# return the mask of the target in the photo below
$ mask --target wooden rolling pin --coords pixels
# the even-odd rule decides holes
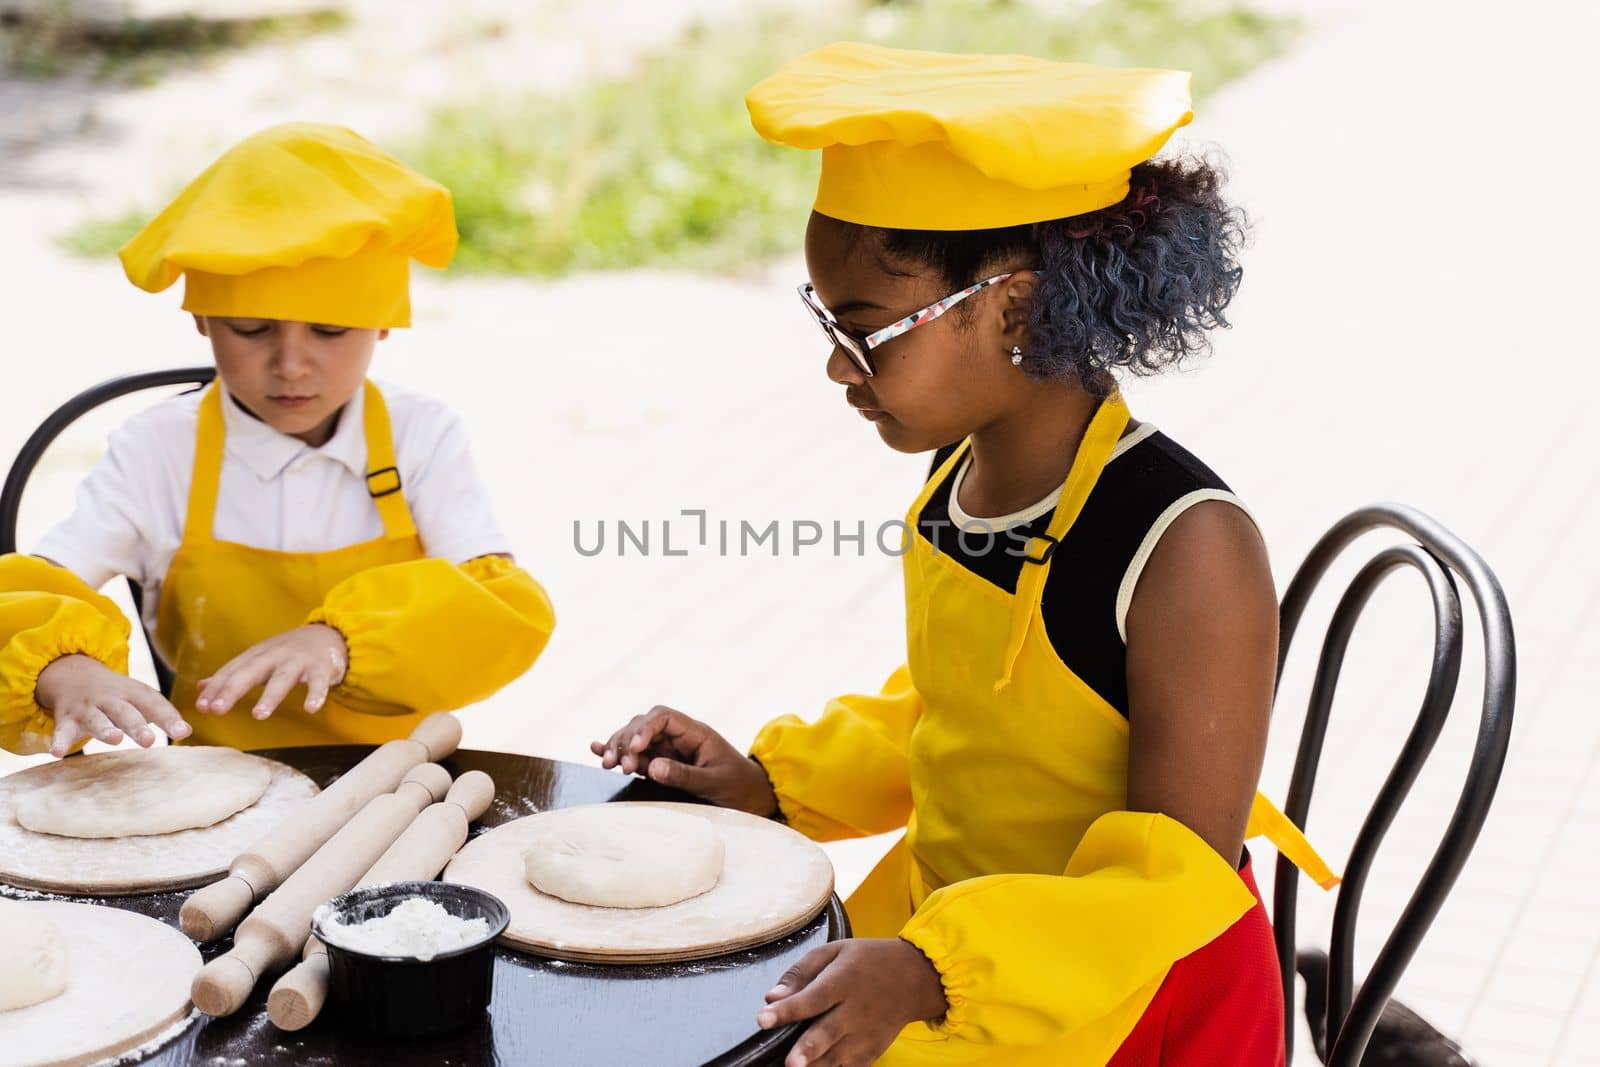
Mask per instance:
[[[226,935],[243,917],[253,905],[277,888],[363,806],[374,797],[394,791],[406,773],[417,765],[446,757],[458,748],[462,732],[459,722],[449,713],[435,713],[420,721],[408,738],[386,742],[233,860],[226,878],[191,893],[180,909],[179,924],[183,932],[196,941],[209,942]]]
[[[450,775],[439,765],[428,763],[409,770],[395,792],[374,797],[238,925],[232,948],[203,967],[190,986],[193,1003],[211,1017],[230,1015],[246,1001],[259,978],[290,963],[301,951],[309,934],[311,914],[316,907],[349,888],[416,818],[417,814],[444,796],[450,786]]]
[[[436,877],[467,839],[469,824],[479,818],[493,800],[495,787],[491,777],[480,771],[468,771],[454,782],[444,800],[424,810],[362,878],[355,888],[400,881],[427,881]],[[304,959],[275,983],[268,1000],[268,1013],[273,1024],[286,1031],[298,1031],[313,1022],[325,1004],[329,983],[328,951],[314,935],[306,941]]]

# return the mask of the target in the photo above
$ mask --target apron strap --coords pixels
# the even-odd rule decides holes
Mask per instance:
[[[911,507],[907,517],[907,522],[914,527],[920,520],[920,514],[938,488],[950,477],[952,471],[967,453],[970,447],[970,437],[960,442],[942,464],[932,472]]]
[[[1014,599],[1011,629],[1004,658],[1003,674],[993,687],[997,695],[1010,684],[1013,669],[1026,637],[1030,622],[1041,599],[1056,545],[1075,521],[1128,424],[1130,412],[1119,393],[1114,393],[1101,403],[1086,430],[1062,489],[1052,520],[1043,536],[1031,538],[1027,546],[1028,553],[1019,576]]]
[[[962,440],[941,465],[932,472],[905,516],[906,538],[915,538],[921,514],[934,493],[950,476],[951,472],[970,448],[970,438]]]
[[[386,404],[379,390],[370,380],[364,384],[364,428],[367,452],[366,486],[382,521],[385,537],[389,540],[405,540],[417,536],[417,530],[405,499],[400,476],[396,463],[391,425]]]
[[[364,387],[364,430],[368,455],[366,483],[380,517],[386,540],[406,540],[418,534],[402,490],[395,458],[388,410],[378,389],[369,380]],[[220,386],[214,381],[206,390],[199,405],[195,458],[182,541],[186,545],[209,543],[213,538],[213,524],[224,452],[225,434]]]
[[[225,437],[220,386],[215,381],[206,387],[199,406],[194,463],[182,541],[184,545],[209,543],[213,537],[213,524],[220,479]]]
[[[1341,881],[1310,843],[1301,830],[1264,795],[1258,792],[1253,801],[1246,832],[1246,839],[1263,836],[1299,869],[1310,877],[1326,890],[1336,887]]]

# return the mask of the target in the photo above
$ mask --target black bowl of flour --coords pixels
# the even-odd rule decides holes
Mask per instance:
[[[331,997],[342,1015],[373,1033],[404,1038],[445,1033],[481,1019],[491,1000],[495,940],[509,924],[509,910],[496,896],[470,886],[415,880],[357,889],[333,898],[312,917],[312,933],[328,948]]]

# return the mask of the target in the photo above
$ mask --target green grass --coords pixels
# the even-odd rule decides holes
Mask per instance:
[[[1038,6],[980,0],[924,0],[878,5],[821,25],[790,15],[695,30],[676,46],[644,60],[630,76],[564,97],[535,97],[492,108],[461,108],[437,114],[409,158],[454,191],[462,237],[458,269],[552,276],[576,270],[658,265],[730,271],[795,248],[815,189],[818,155],[770,146],[753,133],[742,101],[745,91],[790,56],[832,40],[855,37],[905,47],[974,52],[1014,52],[1096,63],[1168,66],[1195,71],[1196,95],[1203,95],[1282,50],[1293,31],[1289,23],[1236,8],[1206,8],[1184,0],[1120,0],[1082,8],[1069,15],[1044,15]]]
[[[152,84],[169,72],[203,62],[221,54],[260,43],[291,40],[337,29],[348,23],[345,14],[331,10],[262,18],[217,20],[189,17],[92,23],[71,19],[69,3],[59,0],[39,14],[0,21],[0,72],[38,80],[80,74],[101,82],[138,86]]]
[[[1166,66],[1193,71],[1199,98],[1281,51],[1294,34],[1294,24],[1237,7],[1183,0],[1113,0],[1077,4],[1064,14],[1009,0],[897,0],[842,9],[821,5],[807,15],[773,14],[693,29],[671,47],[642,60],[628,76],[570,93],[459,107],[433,115],[421,137],[397,153],[453,190],[462,243],[453,270],[553,276],[580,270],[664,266],[732,273],[797,247],[815,188],[818,154],[769,146],[752,131],[742,100],[747,89],[793,55],[836,39],[862,39],[896,46],[967,52],[1024,53],[1050,58],[1118,65]],[[132,232],[133,216],[84,224],[62,238],[65,246],[88,255],[108,253]]]
[[[90,218],[57,237],[57,244],[70,253],[85,257],[103,257],[113,254],[139,231],[150,218],[147,213],[140,211],[129,211],[117,216],[104,218]]]

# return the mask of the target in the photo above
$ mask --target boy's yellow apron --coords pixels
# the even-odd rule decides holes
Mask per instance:
[[[424,558],[423,548],[401,490],[387,408],[378,389],[369,382],[365,384],[364,415],[369,491],[382,521],[383,534],[374,540],[326,552],[291,553],[214,540],[213,525],[225,440],[221,393],[213,384],[200,402],[194,470],[182,542],[163,581],[157,611],[156,643],[176,676],[170,700],[194,729],[188,743],[229,746],[243,749],[333,743],[377,743],[406,735],[423,716],[393,707],[354,708],[342,702],[336,689],[316,715],[304,712],[305,686],[297,685],[268,719],[257,722],[250,714],[260,690],[244,695],[225,716],[200,713],[195,708],[198,684],[240,653],[262,641],[302,625],[334,586],[352,575],[376,567]]]
[[[857,937],[915,936],[907,923],[933,892],[966,880],[1001,874],[1072,875],[1079,844],[1096,820],[1126,807],[1129,722],[1062,663],[1047,638],[1039,601],[1054,558],[1049,552],[1074,522],[1129,419],[1120,396],[1104,401],[1085,434],[1045,538],[1034,538],[1013,595],[942,554],[917,531],[918,517],[932,494],[962,460],[964,443],[929,481],[905,518],[912,538],[904,563],[910,673],[924,711],[911,736],[910,757],[914,811],[905,836],[853,894],[846,905]],[[1061,923],[1092,929],[1107,953],[1119,958],[1168,956],[1163,967],[1210,940],[1233,922],[1196,935],[1208,902],[1190,900],[1168,910],[1146,913],[1101,897],[1090,914],[1037,914],[1037,942]],[[1159,977],[1104,1017],[1074,1033],[1070,1041],[1014,1050],[983,1062],[1013,1064],[1102,1065],[1127,1036],[1162,982]],[[1251,814],[1248,836],[1264,834],[1302,869],[1326,884],[1334,877],[1292,823],[1258,793]],[[922,1023],[906,1029],[882,1062],[895,1065],[972,1062],[973,1049]],[[1221,874],[1218,914],[1237,916],[1253,901],[1198,837],[1189,836]],[[1074,998],[1068,960],[1015,980],[1059,985],[1062,998]],[[994,956],[1021,967],[1039,958],[1037,943],[1014,955],[994,944]],[[1067,566],[1093,566],[1093,561],[1070,560]]]

